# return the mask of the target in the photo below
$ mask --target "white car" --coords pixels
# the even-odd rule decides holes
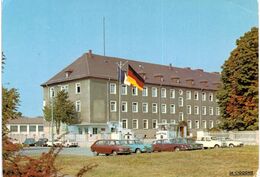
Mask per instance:
[[[203,148],[215,148],[226,147],[227,145],[226,143],[222,141],[217,139],[216,137],[208,136],[203,136],[205,137],[200,137],[196,142],[196,143],[203,144]]]
[[[54,140],[53,143],[54,146],[61,146],[59,145],[63,146],[63,144],[61,140]],[[52,145],[52,141],[50,140],[48,141],[46,142],[48,143],[46,143],[48,147],[51,147]]]
[[[68,147],[78,147],[78,143],[74,140],[66,140],[63,142],[63,146]]]
[[[222,138],[221,140],[225,142],[226,143],[228,147],[232,148],[235,147],[241,147],[245,144],[239,141],[236,141],[229,138]]]

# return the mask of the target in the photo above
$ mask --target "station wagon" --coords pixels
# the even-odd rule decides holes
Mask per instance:
[[[107,140],[103,139],[105,140],[98,140],[93,143],[90,148],[94,155],[104,154],[108,156],[108,155],[113,154],[113,155],[122,154],[130,154],[131,152],[130,148],[126,146],[121,145],[120,140]]]

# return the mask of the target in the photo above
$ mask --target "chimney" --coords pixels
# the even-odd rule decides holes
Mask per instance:
[[[172,70],[173,69],[172,64],[171,62],[169,65],[169,70]]]
[[[93,57],[92,52],[92,50],[88,50],[90,51],[87,53],[88,58],[92,58]]]

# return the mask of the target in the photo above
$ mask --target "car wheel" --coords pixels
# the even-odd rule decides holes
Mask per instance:
[[[177,147],[176,146],[175,151],[179,151],[181,150]]]
[[[106,154],[104,155],[109,156],[111,154]]]
[[[232,148],[235,146],[233,144],[229,144],[229,147]]]
[[[96,156],[97,156],[99,155],[100,154],[95,151],[93,151],[93,155]]]
[[[216,149],[220,147],[220,146],[216,144],[214,147]]]
[[[136,155],[137,154],[141,154],[141,150],[139,148],[135,150]]]
[[[114,156],[116,156],[118,154],[117,151],[113,151],[112,154]]]

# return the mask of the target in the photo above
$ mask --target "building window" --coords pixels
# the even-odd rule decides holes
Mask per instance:
[[[171,119],[170,122],[171,123],[176,124],[176,120],[175,119]]]
[[[121,88],[121,95],[127,95],[127,85],[122,85]]]
[[[138,103],[136,102],[132,102],[132,112],[137,113],[138,111]]]
[[[75,104],[76,108],[76,112],[81,112],[81,101],[79,100],[78,101],[77,100]]]
[[[206,129],[207,127],[207,123],[204,119],[203,121],[203,128]]]
[[[183,112],[179,112],[179,121],[183,121],[184,119],[184,117]]]
[[[186,91],[186,98],[187,100],[191,100],[191,91]]]
[[[213,101],[213,93],[209,93],[209,101]]]
[[[202,106],[202,115],[206,115],[206,106]]]
[[[148,121],[149,120],[145,119],[143,121],[143,127],[144,129],[148,129]]]
[[[36,132],[36,126],[29,126],[29,132]]]
[[[133,86],[135,87],[132,87],[132,94],[133,96],[137,96],[138,95],[138,91],[137,87]]]
[[[152,122],[152,128],[155,129],[157,128],[157,123],[158,123],[157,119],[153,119]]]
[[[170,112],[171,114],[175,114],[175,106],[176,105],[172,104],[170,106]]]
[[[38,132],[43,132],[43,127],[44,126],[38,125]]]
[[[80,127],[78,127],[78,133],[81,134],[82,134],[82,128]]]
[[[55,92],[54,87],[51,87],[50,90],[50,98],[56,97],[55,96]]]
[[[206,93],[204,92],[202,92],[202,101],[206,101]]]
[[[127,119],[122,119],[122,128],[127,129],[128,128],[128,124]]]
[[[11,125],[10,127],[10,131],[13,132],[18,132],[18,126],[16,125]]]
[[[146,87],[144,87],[142,91],[142,96],[148,96],[148,88]]]
[[[187,114],[191,114],[191,105],[187,105]]]
[[[133,119],[132,122],[132,129],[138,129],[138,120],[137,119]]]
[[[212,120],[210,120],[210,128],[213,128],[214,126],[214,124]]]
[[[20,128],[20,132],[27,132],[27,126],[22,126],[21,124]]]
[[[75,86],[75,92],[76,94],[80,94],[81,90],[80,83],[76,83]]]
[[[216,107],[216,115],[219,116],[220,115],[220,111],[219,107]]]
[[[165,88],[161,88],[161,98],[166,98],[166,89]]]
[[[178,101],[179,107],[183,107],[183,97],[179,97],[179,103]]]
[[[127,102],[126,101],[122,101],[122,105],[121,106],[122,112],[127,112],[128,108],[127,110]]]
[[[175,96],[175,90],[174,89],[170,89],[170,98],[173,98],[174,100]]]
[[[152,113],[157,113],[157,103],[153,103],[152,106]]]
[[[199,129],[200,128],[199,121],[197,120],[195,121],[196,129]]]
[[[152,97],[157,97],[157,88],[156,87],[152,87]]]
[[[68,91],[69,88],[68,85],[65,85],[61,86],[61,91],[69,92]]]
[[[116,112],[116,101],[110,101],[110,112]]]
[[[198,106],[194,106],[194,114],[197,115],[199,114],[199,107]]]
[[[192,121],[190,120],[187,121],[188,127],[190,129],[192,129]]]
[[[166,119],[162,119],[162,123],[165,124],[167,124],[167,120]]]
[[[194,100],[199,100],[198,92],[196,90],[194,93]]]
[[[93,134],[97,134],[98,132],[98,128],[93,128]]]
[[[114,83],[110,83],[110,94],[116,94],[116,84]]]
[[[179,91],[179,95],[183,95],[183,90],[180,89]]]
[[[148,103],[143,103],[142,105],[142,109],[143,113],[147,113],[148,111]]]
[[[161,107],[161,112],[165,114],[167,113],[167,109],[166,104],[162,104]]]
[[[213,115],[213,107],[209,107],[209,115]]]

